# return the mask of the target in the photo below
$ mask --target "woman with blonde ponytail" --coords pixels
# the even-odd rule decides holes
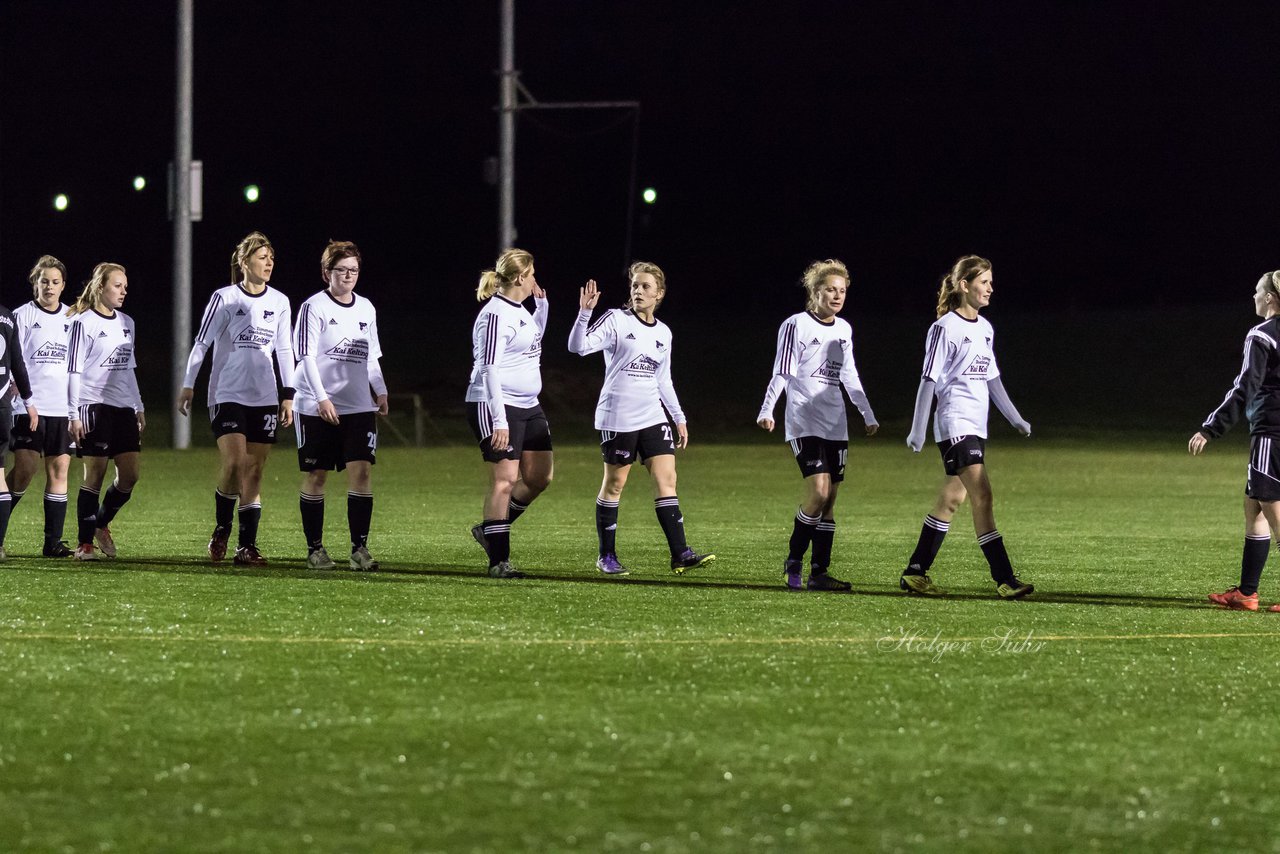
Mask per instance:
[[[185,376],[178,397],[178,413],[185,417],[191,412],[195,382],[210,348],[213,354],[208,386],[208,414],[219,453],[220,469],[215,492],[215,523],[207,549],[211,561],[219,562],[226,556],[234,513],[239,523],[238,545],[232,563],[242,566],[260,566],[268,563],[257,547],[257,534],[262,512],[260,486],[266,459],[277,438],[277,429],[292,426],[294,356],[291,343],[292,312],[287,296],[269,285],[274,267],[274,247],[263,233],[255,231],[243,238],[231,255],[231,282],[212,292],[189,354]]]
[[[483,521],[470,531],[488,556],[488,574],[495,578],[520,578],[524,575],[510,563],[510,526],[549,485],[553,472],[553,455],[549,426],[538,399],[541,388],[540,359],[548,312],[547,294],[536,282],[533,256],[524,250],[512,248],[501,253],[493,268],[482,273],[475,293],[478,301],[485,302],[472,329],[474,365],[466,395],[469,420],[484,460],[490,464],[491,480],[485,499]],[[532,296],[535,302],[532,312],[523,304]]]
[[[68,313],[73,319],[69,333],[68,356],[68,399],[71,437],[76,443],[76,455],[84,461],[84,476],[77,501],[78,545],[73,558],[80,560],[98,560],[95,543],[105,556],[115,558],[117,550],[109,525],[124,504],[128,501],[139,476],[140,436],[145,427],[145,416],[135,373],[137,365],[134,321],[120,310],[127,294],[128,282],[124,266],[107,262],[97,264],[89,281]],[[115,463],[115,478],[104,494],[100,494],[109,459]]]
[[[932,511],[925,518],[917,545],[900,580],[901,589],[917,595],[940,596],[946,593],[934,584],[928,573],[958,507],[967,497],[971,499],[975,532],[1001,599],[1021,599],[1034,591],[1034,586],[1016,578],[993,513],[993,494],[985,466],[985,447],[989,406],[991,401],[1018,431],[1028,437],[1032,429],[1015,408],[1002,384],[993,349],[993,326],[978,313],[989,304],[993,290],[992,263],[976,254],[959,257],[941,281],[937,303],[938,318],[928,331],[922,377],[907,445],[917,454],[923,446],[928,418],[935,396],[934,437],[940,450],[946,475]]]

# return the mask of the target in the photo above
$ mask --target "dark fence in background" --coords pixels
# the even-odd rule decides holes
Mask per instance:
[[[1073,309],[1040,313],[986,312],[996,329],[996,352],[1006,387],[1038,437],[1058,437],[1115,431],[1189,433],[1219,403],[1239,370],[1244,335],[1255,322],[1244,304],[1097,311]],[[701,309],[659,314],[674,332],[674,376],[694,441],[781,441],[753,426],[771,367],[777,327],[785,317],[750,314],[731,306],[713,314]],[[419,395],[428,421],[424,435],[429,444],[472,444],[462,400],[470,368],[469,317],[464,324],[424,306],[379,314],[385,371],[392,392]],[[859,313],[851,308],[844,314],[854,326],[856,355],[863,380],[886,438],[903,439],[908,429],[930,316]],[[568,352],[565,344],[577,305],[562,297],[554,301],[543,356],[544,391],[542,399],[560,441],[593,441],[592,415],[603,374],[602,356],[579,357]],[[169,444],[167,349],[142,334],[140,378],[147,403],[152,448]],[[410,407],[398,401],[397,425],[405,436],[413,436]],[[213,444],[203,417],[198,414],[192,433],[196,445]],[[993,436],[1011,430],[993,413]],[[205,377],[200,378],[196,401],[203,403]],[[138,323],[163,324],[163,318],[140,318]]]

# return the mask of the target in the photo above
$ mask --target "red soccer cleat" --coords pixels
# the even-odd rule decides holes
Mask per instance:
[[[1246,595],[1240,592],[1239,587],[1232,587],[1222,593],[1208,594],[1208,600],[1212,603],[1230,610],[1238,610],[1257,611],[1259,606],[1257,593]]]

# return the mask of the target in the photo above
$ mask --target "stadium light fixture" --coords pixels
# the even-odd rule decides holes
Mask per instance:
[[[651,205],[655,203],[657,198],[656,188],[648,187],[643,190],[642,197],[644,202]]]
[[[66,194],[60,193],[53,198],[53,205],[55,209],[60,212],[66,210],[69,205],[69,198]]]
[[[139,175],[134,177],[132,183],[134,190],[140,192],[144,190],[147,185],[147,179],[143,176]]]
[[[255,184],[249,184],[244,189],[244,198],[250,203],[256,203],[260,197],[260,188]]]

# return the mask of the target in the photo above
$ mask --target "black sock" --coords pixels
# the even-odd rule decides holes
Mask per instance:
[[[312,495],[300,492],[300,507],[303,531],[309,553],[323,547],[323,529],[325,506],[325,495]]]
[[[596,523],[599,545],[599,553],[602,557],[607,554],[616,554],[616,537],[619,506],[619,501],[609,501],[598,497],[596,503]]]
[[[238,511],[239,532],[238,545],[242,547],[256,547],[256,540],[262,511],[260,502],[250,504],[241,504]]]
[[[993,530],[978,536],[978,542],[989,564],[992,578],[997,584],[1009,582],[1015,576],[1001,536],[998,530]]]
[[[489,562],[490,568],[510,559],[510,524],[508,520],[483,520],[483,529],[488,546]]]
[[[102,503],[98,510],[96,524],[96,528],[106,528],[131,496],[131,491],[122,491],[113,483],[102,496]]]
[[[685,539],[684,520],[679,505],[678,497],[673,495],[655,499],[655,511],[668,543],[669,549],[673,558],[681,555],[688,547]]]
[[[810,516],[805,513],[802,508],[798,508],[794,519],[793,530],[790,540],[788,559],[794,561],[802,561],[814,537],[816,527],[821,520],[819,516]]]
[[[7,529],[12,509],[12,501],[11,494],[8,491],[0,492],[0,546],[2,546],[7,533]]]
[[[362,547],[366,547],[371,525],[373,506],[373,494],[367,494],[348,492],[347,511],[352,550]]]
[[[916,547],[909,560],[909,564],[904,574],[913,575],[926,575],[938,552],[949,529],[950,523],[936,518],[931,515],[926,515]]]
[[[1267,560],[1271,544],[1269,535],[1255,537],[1250,535],[1245,538],[1244,542],[1239,590],[1246,595],[1251,595],[1257,592],[1261,575]]]
[[[526,511],[532,502],[532,498],[529,503],[521,503],[511,497],[508,507],[508,522],[513,523]]]
[[[79,490],[77,498],[78,540],[79,545],[92,544],[94,531],[96,524],[96,516],[99,494],[98,490],[82,485]]]
[[[224,494],[219,490],[215,490],[215,526],[220,529],[229,531],[231,527],[239,494]]]
[[[54,544],[62,540],[68,501],[67,494],[58,495],[46,492],[43,499],[44,515],[45,520],[44,535],[46,544]]]
[[[823,519],[817,525],[814,532],[811,559],[811,573],[816,574],[824,574],[830,565],[835,528],[834,520]]]
[[[11,500],[12,498],[11,511],[17,508],[20,501],[25,494],[25,490],[21,492],[10,490]]]

